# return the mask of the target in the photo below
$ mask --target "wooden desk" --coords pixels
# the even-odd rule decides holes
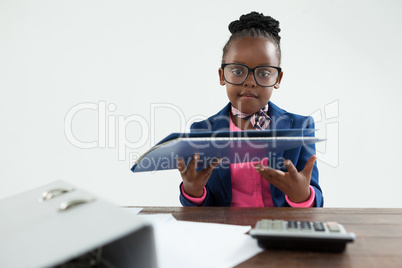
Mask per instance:
[[[255,226],[256,222],[261,219],[274,219],[320,221],[336,221],[344,225],[347,231],[356,233],[357,238],[353,243],[349,243],[344,253],[323,253],[267,250],[242,263],[235,267],[242,268],[251,267],[255,268],[262,267],[365,267],[402,267],[402,209],[364,208],[344,208],[340,209],[334,208],[224,208],[156,207],[149,207],[142,210],[140,214],[171,213],[177,220],[245,225]]]

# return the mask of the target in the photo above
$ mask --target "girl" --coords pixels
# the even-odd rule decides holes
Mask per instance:
[[[286,129],[314,128],[314,123],[311,117],[302,116],[290,113],[278,107],[270,101],[273,90],[279,88],[283,75],[280,65],[281,59],[279,22],[271,17],[256,12],[252,12],[229,24],[229,29],[232,35],[223,49],[222,64],[219,70],[220,85],[225,86],[230,103],[215,115],[203,121],[192,124],[191,131],[217,131],[222,130],[239,131],[243,130]],[[205,169],[199,170],[195,167],[200,156],[195,154],[186,168],[183,159],[178,160],[178,167],[183,181],[180,186],[180,201],[185,206],[222,206],[245,207],[283,207],[287,206],[302,207],[323,206],[323,197],[318,181],[318,173],[315,154],[315,145],[310,145],[271,154],[260,162],[230,164],[230,168],[224,167],[218,159]]]

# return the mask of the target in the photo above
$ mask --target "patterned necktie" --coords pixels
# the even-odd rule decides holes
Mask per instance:
[[[251,123],[256,130],[264,130],[268,128],[270,122],[270,118],[267,114],[268,108],[268,104],[262,109],[261,109],[255,113],[251,114],[247,114],[243,113],[232,106],[231,107],[231,111],[234,116],[244,119],[248,120],[249,118]]]

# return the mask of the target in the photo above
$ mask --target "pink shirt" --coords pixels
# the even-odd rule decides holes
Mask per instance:
[[[259,163],[264,166],[268,166],[268,158],[264,158],[262,161],[256,162],[250,162],[231,164],[230,167],[232,190],[232,201],[231,206],[236,207],[274,207],[270,190],[270,183],[261,176],[254,168],[254,164]],[[229,127],[230,131],[242,131],[230,119],[230,125]]]
[[[270,190],[270,183],[265,179],[255,170],[254,165],[255,163],[259,163],[264,166],[268,166],[268,158],[264,158],[261,162],[249,162],[233,164],[230,165],[232,192],[232,200],[231,207],[274,207]],[[314,188],[310,185],[310,197],[307,201],[300,203],[291,202],[285,194],[286,200],[291,207],[313,207],[315,204],[315,197]],[[182,185],[182,192],[185,198],[186,198],[195,205],[202,205],[206,197],[206,190],[204,186],[204,194],[199,198],[192,197],[186,194]],[[230,131],[243,131],[236,127],[234,123],[230,119],[230,125],[229,127]]]

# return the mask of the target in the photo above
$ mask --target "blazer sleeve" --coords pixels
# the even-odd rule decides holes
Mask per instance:
[[[200,122],[196,122],[191,125],[190,130],[191,132],[204,131],[208,131],[210,127],[206,121],[202,121]],[[180,191],[180,195],[179,197],[180,201],[183,206],[197,206],[190,201],[183,195],[182,190],[182,182],[179,187]],[[209,187],[206,184],[206,190],[207,192],[206,197],[202,205],[199,206],[212,206],[215,204],[212,200]],[[214,173],[210,176],[213,176],[215,172],[212,172]]]
[[[212,196],[208,185],[206,185],[206,190],[207,192],[206,197],[202,205],[198,205],[201,206],[215,206],[217,205]],[[192,207],[198,206],[194,204],[185,197],[184,196],[182,192],[182,186],[181,188],[182,182],[179,187],[180,191],[180,201],[183,206],[194,206]],[[212,174],[211,177],[213,176]]]

